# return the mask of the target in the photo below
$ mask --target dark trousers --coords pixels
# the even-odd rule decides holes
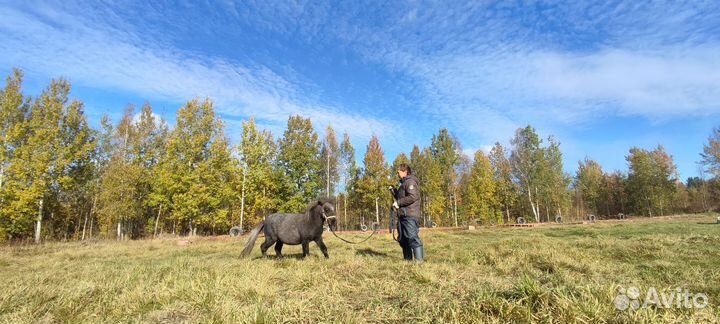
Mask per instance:
[[[399,235],[398,240],[402,248],[407,248],[414,249],[414,248],[423,246],[423,242],[419,237],[419,225],[417,217],[406,216],[399,218],[398,227],[398,231]]]

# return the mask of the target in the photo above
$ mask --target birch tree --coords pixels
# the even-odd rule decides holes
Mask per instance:
[[[490,161],[487,156],[482,150],[478,150],[474,156],[474,161],[471,168],[465,195],[467,207],[466,210],[474,219],[478,219],[487,224],[496,224],[502,222],[502,213],[499,207],[500,203],[497,194],[497,188],[493,172]]]
[[[334,130],[331,126],[327,126],[324,139],[322,145],[320,154],[322,163],[321,183],[324,184],[322,192],[323,196],[328,197],[334,197],[339,181],[339,169],[340,149],[337,140],[336,134]]]
[[[13,232],[17,232],[13,225],[16,219],[12,210],[9,210],[7,202],[15,200],[15,196],[18,183],[11,185],[9,190],[7,183],[7,174],[16,151],[22,143],[26,136],[27,122],[30,106],[30,98],[26,98],[22,93],[22,83],[23,75],[22,71],[18,69],[14,69],[11,75],[6,78],[5,88],[0,89],[0,242],[10,238]]]
[[[540,146],[541,141],[534,128],[528,125],[527,127],[516,130],[515,136],[511,141],[513,148],[511,154],[510,161],[513,168],[513,173],[519,183],[523,195],[527,198],[527,202],[530,206],[536,222],[540,222],[540,216],[538,200],[539,190],[539,183],[541,172],[541,161],[543,161],[543,151]]]
[[[314,130],[310,119],[299,116],[291,116],[288,120],[287,128],[278,143],[279,153],[277,161],[278,171],[282,173],[283,194],[279,206],[280,210],[286,212],[298,212],[303,211],[309,200],[317,198],[321,190],[320,177],[322,165],[320,161],[320,145],[317,134]]]
[[[511,161],[507,157],[505,148],[497,141],[490,152],[489,158],[493,171],[494,178],[496,185],[497,196],[505,214],[505,220],[509,223],[511,218],[510,211],[514,205],[517,197],[515,184],[513,182]]]
[[[267,213],[276,208],[273,197],[278,191],[278,185],[274,180],[273,164],[277,155],[277,147],[270,132],[258,129],[254,119],[251,119],[242,123],[243,130],[238,148],[242,169],[244,173],[241,186],[241,194],[244,198],[241,211],[241,223],[253,226],[263,220]]]

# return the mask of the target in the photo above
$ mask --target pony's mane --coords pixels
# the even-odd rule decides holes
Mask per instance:
[[[320,198],[314,199],[310,201],[306,209],[306,213],[308,214],[317,206],[319,206],[318,202],[322,202],[323,205],[327,203],[331,203],[331,204],[335,205],[335,200],[332,198],[322,197]]]

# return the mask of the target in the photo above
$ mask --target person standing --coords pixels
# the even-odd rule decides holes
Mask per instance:
[[[397,174],[400,179],[400,184],[397,190],[393,190],[396,198],[393,205],[398,217],[398,224],[399,242],[402,248],[404,260],[416,260],[416,262],[423,262],[424,256],[424,252],[423,243],[419,236],[419,223],[418,219],[420,215],[421,207],[420,191],[418,179],[413,175],[410,167],[407,164],[403,163],[398,166]]]

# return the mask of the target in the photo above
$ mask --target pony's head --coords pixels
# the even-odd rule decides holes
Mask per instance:
[[[337,221],[334,200],[327,198],[321,198],[316,201],[311,203],[309,208],[311,213],[316,213],[320,215],[327,223],[331,230],[335,231],[337,227]]]

